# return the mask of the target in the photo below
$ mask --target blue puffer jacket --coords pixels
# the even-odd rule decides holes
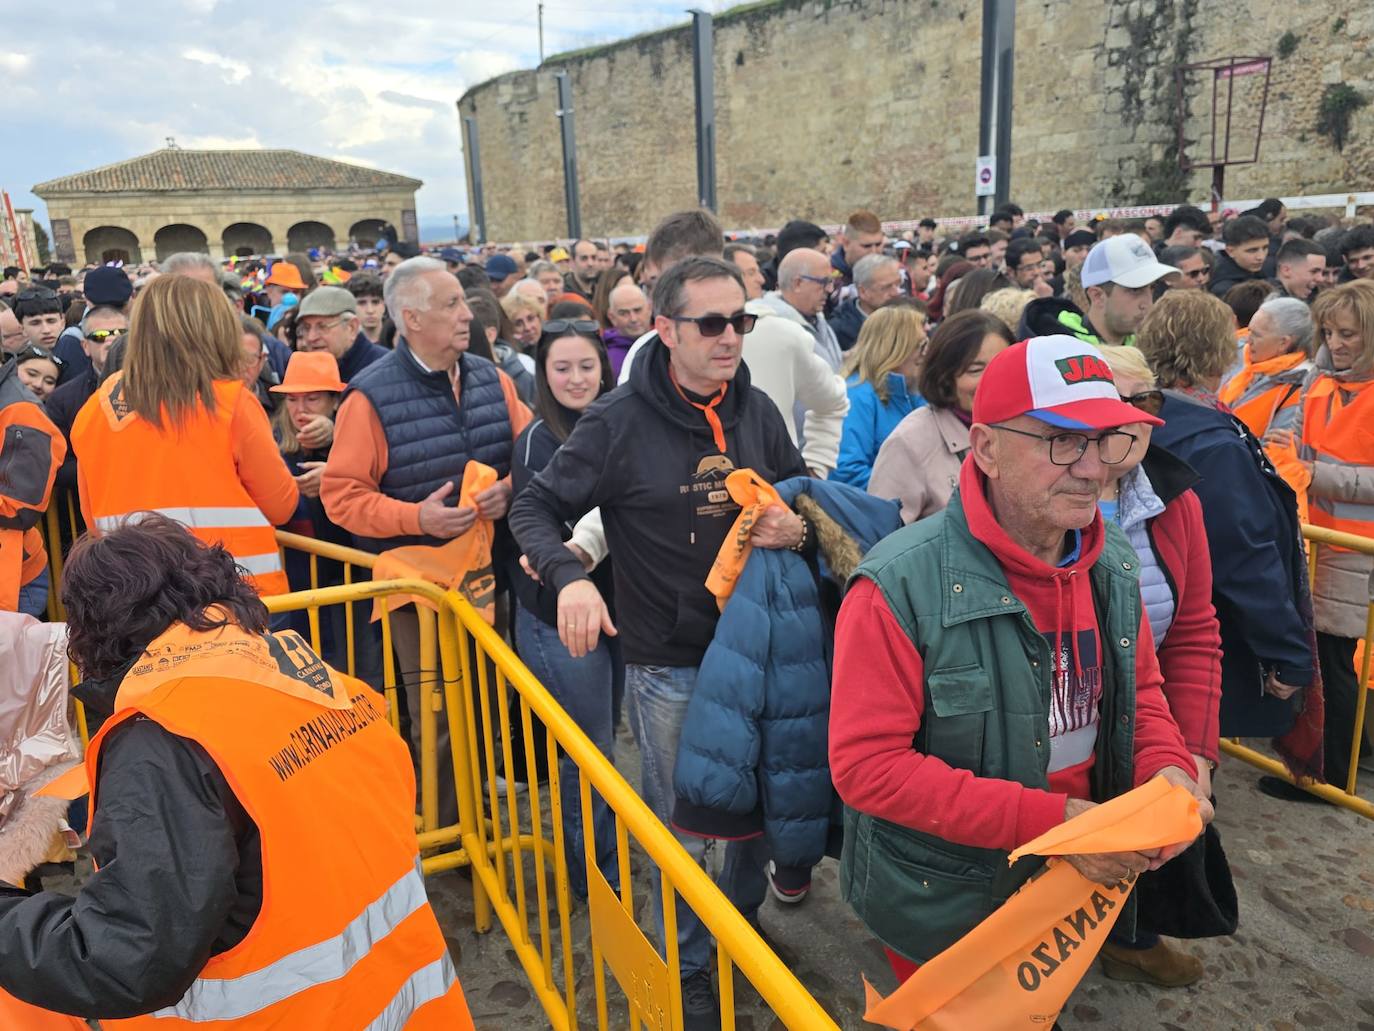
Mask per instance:
[[[845,380],[850,406],[844,420],[837,464],[829,480],[847,483],[861,489],[867,489],[873,466],[882,444],[906,415],[925,404],[924,398],[908,387],[904,375],[894,372],[887,375],[888,401],[882,401],[871,383],[859,380],[857,372]]]
[[[828,769],[827,750],[832,632],[823,614],[818,583],[810,562],[793,551],[756,548],[751,554],[720,617],[712,642],[703,657],[682,730],[674,776],[676,799],[672,822],[678,829],[701,836],[735,839],[767,834],[777,866],[808,869],[824,856],[835,795]],[[801,492],[808,493],[863,552],[902,525],[898,505],[843,484],[796,476],[775,486],[789,506]]]

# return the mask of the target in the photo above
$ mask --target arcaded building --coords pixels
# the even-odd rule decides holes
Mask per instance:
[[[423,182],[406,176],[287,150],[189,150],[171,146],[152,153],[38,184],[32,190],[47,203],[55,256],[68,262],[141,261],[160,259],[179,251],[203,251],[215,257],[304,251],[314,247],[343,248],[351,241],[370,247],[388,222],[396,227],[402,238],[418,242],[415,194]]]

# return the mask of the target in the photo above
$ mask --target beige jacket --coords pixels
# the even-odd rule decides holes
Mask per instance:
[[[1312,584],[1312,592],[1315,622],[1318,631],[1339,637],[1359,638],[1364,636],[1370,603],[1374,598],[1374,556],[1318,546],[1315,574]],[[1318,462],[1313,467],[1313,479],[1308,488],[1309,497],[1367,505],[1374,504],[1374,467]],[[1316,357],[1316,368],[1309,374],[1304,391],[1304,407],[1306,402],[1306,390],[1322,375],[1332,373],[1328,352],[1323,347]],[[1310,448],[1304,448],[1301,457],[1310,461],[1314,456]]]
[[[968,428],[951,410],[925,406],[907,415],[886,439],[879,450],[868,485],[868,492],[875,497],[900,499],[902,519],[908,523],[942,510],[947,504],[958,482],[960,466],[970,447]]]

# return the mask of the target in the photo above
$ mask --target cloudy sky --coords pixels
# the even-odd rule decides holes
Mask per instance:
[[[7,144],[0,148],[0,183],[18,206],[35,207],[46,223],[42,203],[28,191],[35,183],[125,159],[162,147],[170,135],[183,148],[284,147],[412,175],[426,182],[417,199],[422,230],[438,231],[467,209],[461,140],[454,102],[468,87],[497,74],[538,63],[536,0],[337,0],[252,3],[230,0],[84,0],[62,5],[62,18],[50,4],[0,0],[5,30],[0,40],[0,94],[4,103]],[[546,0],[545,53],[552,54],[686,21],[688,3],[675,0]],[[690,5],[718,11],[731,4],[708,1]]]

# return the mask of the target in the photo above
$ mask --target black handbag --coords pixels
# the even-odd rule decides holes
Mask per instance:
[[[1192,939],[1225,936],[1235,933],[1238,925],[1238,901],[1234,883],[1219,834],[1214,825],[1209,825],[1189,848],[1159,869],[1141,875],[1135,889],[1138,929],[1176,938]]]

